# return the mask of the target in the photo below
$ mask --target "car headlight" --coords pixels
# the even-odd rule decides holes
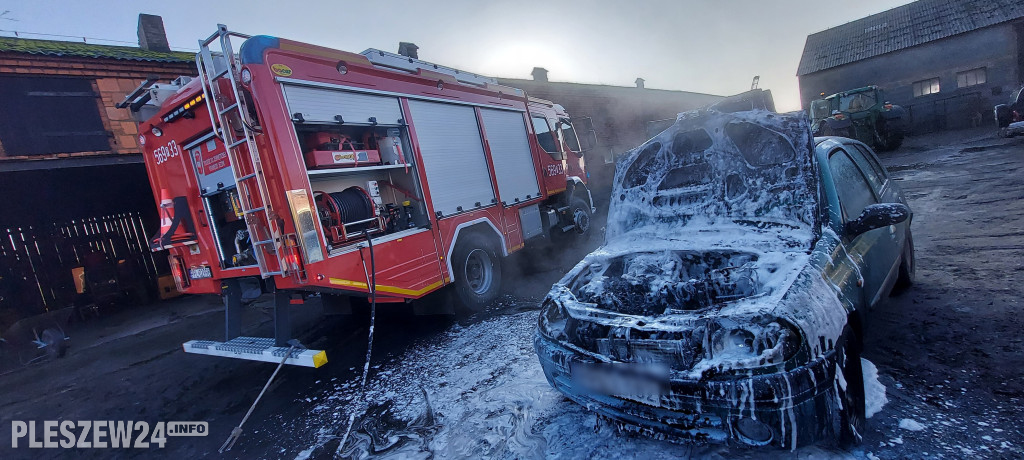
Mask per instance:
[[[753,324],[739,325],[730,321],[728,325],[719,324],[712,333],[702,361],[693,369],[702,374],[707,372],[718,373],[736,370],[778,365],[788,361],[800,348],[799,335],[793,328],[776,321],[765,325]]]
[[[744,329],[719,329],[713,336],[711,351],[711,355],[720,359],[731,359],[729,358],[743,359],[756,356],[754,343],[755,335],[749,331]]]
[[[566,340],[567,337],[565,333],[566,323],[568,316],[562,303],[549,296],[543,301],[537,329],[546,337],[553,340]]]

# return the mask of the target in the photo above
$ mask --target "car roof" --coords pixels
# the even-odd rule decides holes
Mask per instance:
[[[830,140],[834,140],[837,142],[842,143],[844,139],[848,139],[843,137],[837,136],[818,136],[813,138],[814,143],[815,147],[819,146],[821,144],[826,141]]]

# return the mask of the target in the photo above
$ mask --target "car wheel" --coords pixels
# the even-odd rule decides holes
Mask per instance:
[[[895,286],[897,290],[901,292],[909,287],[915,282],[916,274],[916,264],[914,247],[912,233],[908,230],[906,237],[906,242],[898,271],[898,277]]]
[[[844,450],[861,442],[866,420],[863,368],[860,355],[860,340],[852,330],[847,329],[845,342],[837,348],[836,361],[836,373],[839,403],[843,406],[839,407],[839,416],[838,443]]]
[[[470,233],[459,240],[452,254],[452,266],[457,304],[463,312],[470,313],[478,312],[495,300],[500,292],[501,286],[501,262],[498,251],[492,240],[478,233]]]

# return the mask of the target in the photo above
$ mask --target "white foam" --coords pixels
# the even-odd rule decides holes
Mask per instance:
[[[878,368],[867,359],[861,358],[863,371],[865,391],[865,414],[868,419],[878,413],[888,401],[886,395],[886,387],[878,381]]]
[[[911,431],[920,431],[924,430],[925,426],[913,419],[905,418],[900,420],[899,424],[899,428]]]

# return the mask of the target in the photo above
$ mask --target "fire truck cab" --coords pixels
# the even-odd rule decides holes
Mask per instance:
[[[374,295],[376,302],[407,302],[452,284],[458,305],[472,311],[492,302],[501,289],[501,258],[538,239],[588,235],[593,207],[582,153],[595,139],[588,119],[573,121],[559,104],[526,96],[522,90],[500,85],[494,79],[371,48],[358,54],[266,36],[244,36],[222,26],[199,45],[197,79],[183,77],[168,85],[145,82],[122,102],[137,117],[147,170],[163,221],[160,234],[153,238],[153,250],[167,250],[179,291],[225,295],[226,341],[201,340],[185,343],[186,352],[278,361],[291,334],[287,309],[314,291],[333,301]],[[259,279],[277,293],[276,332],[273,340],[240,335],[239,279]],[[314,350],[286,361],[315,367],[326,360]],[[245,40],[235,54],[232,38]]]

